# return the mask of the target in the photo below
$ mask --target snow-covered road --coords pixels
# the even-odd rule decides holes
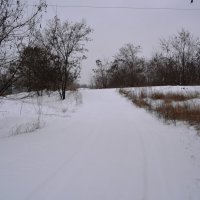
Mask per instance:
[[[5,200],[90,200],[200,200],[200,138],[196,135],[194,130],[181,126],[177,127],[164,124],[142,109],[138,109],[130,102],[118,94],[116,90],[113,89],[109,90],[82,90],[82,104],[70,118],[57,118],[42,129],[30,134],[24,134],[12,137],[0,139],[0,199]]]

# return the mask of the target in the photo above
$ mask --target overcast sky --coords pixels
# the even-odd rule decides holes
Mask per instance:
[[[159,38],[165,38],[178,32],[183,28],[187,29],[195,36],[200,37],[200,11],[185,11],[163,10],[142,10],[120,9],[102,9],[57,7],[57,15],[61,20],[80,21],[84,18],[94,31],[91,35],[93,41],[87,44],[89,52],[87,53],[88,59],[82,63],[82,69],[80,83],[89,83],[91,73],[91,69],[95,67],[95,62],[97,59],[110,58],[115,55],[120,47],[127,43],[131,43],[142,46],[142,55],[147,58],[151,56],[153,51],[158,48]],[[135,7],[178,8],[200,8],[200,0],[195,0],[192,5],[189,0],[136,0],[80,0],[46,0],[48,5],[80,5],[103,6],[118,6]],[[44,20],[55,17],[56,11],[56,7],[48,6],[47,13],[44,17]]]

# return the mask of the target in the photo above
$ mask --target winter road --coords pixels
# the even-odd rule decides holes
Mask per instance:
[[[118,94],[116,90],[82,90],[82,103],[77,110],[70,118],[58,118],[53,121],[47,126],[35,133],[2,139],[0,143],[0,199],[9,200],[56,200],[54,199],[65,200],[187,200],[191,199],[196,200],[200,200],[200,179],[199,164],[192,155],[195,151],[188,142],[190,137],[185,128],[166,125],[141,109],[136,108],[133,104]]]

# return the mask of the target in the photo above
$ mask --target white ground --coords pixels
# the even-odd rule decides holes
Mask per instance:
[[[30,100],[17,101],[1,99],[0,115],[0,200],[7,200],[77,200],[200,200],[200,138],[196,133],[194,129],[181,125],[176,126],[164,124],[142,109],[137,108],[127,100],[118,94],[115,89],[110,90],[82,90],[74,96],[77,101],[68,101],[60,102],[54,97],[39,100],[41,106],[42,118],[41,128],[29,133],[27,127],[37,119],[39,107]]]

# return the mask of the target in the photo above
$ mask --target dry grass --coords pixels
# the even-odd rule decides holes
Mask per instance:
[[[149,97],[150,98],[154,100],[158,100],[173,101],[185,101],[190,100],[196,98],[198,98],[198,95],[200,94],[196,93],[181,94],[179,93],[180,94],[176,93],[166,93],[166,94],[159,92],[154,92],[150,94]]]
[[[143,89],[139,91],[130,91],[122,89],[119,90],[119,93],[128,98],[137,106],[141,108],[142,107],[148,110],[153,112],[160,118],[167,120],[176,122],[177,121],[182,121],[188,123],[188,124],[194,126],[199,132],[200,128],[200,105],[194,104],[196,103],[186,102],[187,101],[199,97],[198,93],[181,94],[175,93],[167,93],[165,94],[161,92],[150,92],[145,89],[143,91]],[[155,100],[160,100],[161,102],[160,103],[153,106],[153,102],[157,101]],[[149,102],[148,99],[152,99]]]
[[[121,89],[119,91],[120,95],[121,94],[129,99],[135,104],[139,107],[141,107],[139,108],[143,107],[147,108],[151,106],[150,105],[146,100],[145,102],[145,98],[147,98],[147,93],[145,91],[141,91],[137,93],[133,92],[134,91],[129,91]]]
[[[169,120],[177,120],[187,122],[192,125],[200,125],[200,106],[195,105],[191,105],[184,103],[183,105],[179,104],[178,104],[174,106],[171,104],[163,103],[163,104],[157,107],[156,107],[155,111],[160,115],[166,119]]]

